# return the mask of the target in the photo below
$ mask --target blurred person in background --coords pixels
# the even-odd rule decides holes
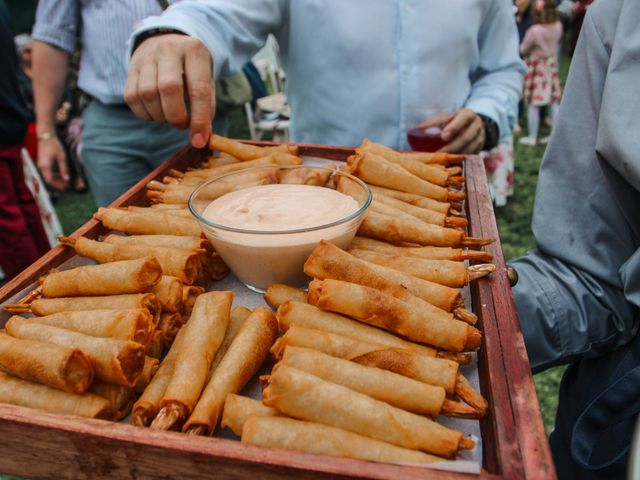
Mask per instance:
[[[227,76],[239,71],[243,64],[263,46],[269,33],[273,33],[278,41],[287,78],[287,98],[291,107],[291,137],[293,141],[356,146],[365,137],[395,148],[407,148],[406,132],[410,127],[406,114],[415,104],[437,100],[455,104],[441,135],[447,152],[473,153],[496,146],[499,141],[510,138],[522,86],[524,68],[517,51],[518,41],[511,6],[503,1],[439,2],[435,1],[401,2],[337,1],[302,1],[208,0],[181,2],[170,7],[163,15],[145,20],[133,39],[133,51],[125,95],[134,112],[143,119],[170,123],[178,128],[190,124],[191,144],[196,147],[205,147],[214,110],[213,77]],[[185,92],[190,100],[190,111],[185,104]]]
[[[107,0],[98,2],[80,2],[76,0],[39,0],[33,32],[33,74],[38,147],[38,166],[46,182],[57,188],[66,188],[70,179],[66,161],[67,154],[56,132],[56,113],[66,86],[69,60],[79,34],[81,41],[81,57],[78,85],[91,99],[82,114],[82,156],[89,185],[98,206],[108,205],[149,172],[187,143],[189,136],[164,124],[143,122],[134,115],[124,101],[123,94],[126,75],[125,53],[127,40],[137,23],[148,16],[160,14],[170,1]]]
[[[534,5],[533,16],[535,23],[528,29],[520,46],[520,51],[526,60],[528,70],[525,80],[523,101],[527,106],[527,117],[528,135],[519,139],[519,143],[530,146],[537,145],[540,122],[540,111],[542,107],[550,106],[550,128],[558,112],[561,94],[558,64],[558,55],[562,38],[562,25],[555,0],[535,0]],[[541,143],[546,143],[548,139],[540,139]]]
[[[19,83],[22,94],[30,114],[30,121],[25,142],[25,146],[32,160],[37,162],[38,154],[33,93],[33,81],[32,56],[33,40],[29,34],[20,34],[15,37],[16,48],[20,61]],[[67,139],[68,135],[67,130],[72,118],[77,114],[76,101],[70,88],[65,87],[59,107],[56,112],[55,117],[56,134],[65,150],[66,164],[70,179],[70,184],[74,191],[81,192],[86,191],[86,187],[81,166],[78,161],[77,155],[73,154]],[[57,191],[53,190],[51,194],[52,199],[57,196]]]
[[[640,127],[635,90],[640,78],[640,3],[634,0],[610,0],[595,3],[588,9],[573,59],[556,123],[540,169],[532,226],[537,249],[512,263],[520,278],[513,290],[529,358],[534,372],[561,364],[569,364],[561,383],[555,425],[549,439],[560,480],[625,479],[631,440],[640,406],[640,140],[636,132]]]
[[[22,97],[18,84],[19,66],[14,44],[9,13],[5,1],[0,0],[0,62],[3,66],[0,70],[0,266],[4,272],[6,279],[10,279],[36,260],[50,248],[40,217],[40,212],[24,180],[23,165],[20,152],[23,146],[29,120],[29,113]]]

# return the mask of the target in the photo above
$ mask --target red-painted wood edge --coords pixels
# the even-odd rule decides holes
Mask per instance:
[[[506,271],[506,267],[482,161],[479,157],[471,157],[466,162],[467,191],[469,198],[467,205],[470,223],[470,230],[473,236],[496,239],[494,243],[484,248],[493,254],[497,270],[494,274],[478,281],[471,290],[477,299],[474,304],[493,313],[482,315],[485,343],[497,341],[498,350],[486,344],[482,355],[486,354],[489,368],[479,370],[490,375],[484,381],[497,382],[490,390],[492,394],[508,395],[507,403],[512,411],[497,412],[496,425],[500,445],[496,451],[503,455],[502,461],[504,478],[519,478],[547,480],[556,478],[556,473],[540,409],[514,301]],[[522,473],[509,468],[513,465],[521,465]],[[501,408],[505,407],[504,399],[497,402],[492,403]],[[498,367],[497,362],[502,362],[503,368]]]

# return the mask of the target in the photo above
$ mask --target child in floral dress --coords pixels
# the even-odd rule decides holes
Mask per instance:
[[[520,46],[520,51],[526,61],[528,69],[525,79],[523,100],[527,106],[528,128],[528,135],[520,139],[520,144],[531,145],[536,145],[538,141],[538,134],[540,122],[540,107],[549,105],[552,123],[558,111],[561,94],[560,88],[557,56],[562,35],[562,26],[554,0],[536,0],[533,10],[534,19],[537,23],[529,28]]]

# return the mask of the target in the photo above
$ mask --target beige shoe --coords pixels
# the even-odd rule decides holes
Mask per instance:
[[[537,145],[537,141],[536,138],[532,137],[523,137],[519,139],[519,143],[523,145],[531,146],[535,146]]]

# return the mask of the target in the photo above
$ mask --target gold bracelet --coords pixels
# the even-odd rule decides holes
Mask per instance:
[[[56,135],[54,133],[50,132],[44,132],[37,135],[37,139],[38,141],[42,141],[51,139],[56,138]]]

